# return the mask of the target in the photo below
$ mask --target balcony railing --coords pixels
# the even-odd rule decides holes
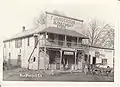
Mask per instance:
[[[46,40],[46,43],[45,40],[40,40],[40,46],[46,46],[44,45],[49,46],[53,46],[57,47],[55,46],[60,47],[69,47],[70,48],[81,47],[81,43],[74,42],[66,41],[66,43],[65,45],[65,41],[59,40]]]
[[[46,43],[46,45],[53,46],[62,46],[60,47],[64,46],[65,42],[60,40],[47,40]]]

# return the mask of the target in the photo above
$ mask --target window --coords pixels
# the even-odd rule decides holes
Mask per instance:
[[[54,34],[50,33],[48,37],[50,41],[51,40],[54,40],[55,39]]]
[[[21,63],[21,55],[18,55],[17,64],[20,65]]]
[[[4,48],[6,48],[6,43],[4,43]]]
[[[15,47],[18,48],[22,47],[22,39],[19,39],[15,40]]]
[[[93,57],[93,63],[91,64],[96,64],[96,57]]]
[[[61,46],[63,46],[64,42],[64,36],[62,35],[58,35],[58,44]]]
[[[35,47],[37,47],[38,39],[39,38],[35,37]]]
[[[86,53],[84,56],[85,61],[88,61],[88,55]]]
[[[19,52],[21,53],[21,48]]]
[[[11,53],[9,51],[9,56],[8,63],[11,64],[11,60],[10,62],[11,58]]]
[[[90,63],[91,54],[90,56],[89,54],[89,57],[88,62]]]
[[[9,47],[10,49],[10,45],[11,45],[9,40]]]
[[[107,65],[107,59],[102,59],[102,63],[103,65]]]
[[[82,43],[82,39],[80,37],[78,41],[80,43]]]
[[[35,62],[36,58],[35,56],[33,59],[33,62]]]
[[[30,37],[28,37],[28,42],[27,46],[30,46]]]
[[[64,41],[64,36],[63,35],[59,35],[58,38],[58,40]]]

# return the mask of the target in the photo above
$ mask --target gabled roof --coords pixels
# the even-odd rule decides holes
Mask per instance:
[[[26,30],[19,33],[11,37],[4,40],[3,42],[15,39],[19,38],[23,38],[26,37],[31,36],[36,33],[38,33],[42,30],[38,29],[28,29],[30,30]]]
[[[34,29],[26,30],[17,34],[10,38],[4,40],[3,42],[15,39],[19,38],[23,38],[29,36],[31,36],[36,33],[42,33],[47,32],[56,34],[67,35],[69,36],[80,37],[84,39],[89,39],[89,38],[73,30],[63,29],[55,27],[47,27],[49,28],[45,28],[45,29],[41,31],[38,27],[38,29]]]

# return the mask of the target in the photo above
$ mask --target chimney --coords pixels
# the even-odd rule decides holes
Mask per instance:
[[[25,26],[23,26],[22,29],[23,33],[25,30]]]

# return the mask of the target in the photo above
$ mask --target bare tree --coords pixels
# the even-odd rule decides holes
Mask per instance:
[[[45,13],[41,13],[39,17],[36,22],[37,23],[42,25],[46,23],[46,14]]]
[[[41,14],[34,20],[34,24],[35,28],[37,28],[41,26],[46,24],[47,17],[45,12],[41,12]],[[64,12],[59,11],[57,10],[53,10],[53,13],[56,14],[65,16]]]
[[[113,27],[109,24],[102,23],[96,20],[93,20],[89,22],[88,25],[85,26],[87,26],[85,30],[84,28],[83,34],[84,34],[89,37],[89,42],[88,40],[89,44],[89,45],[94,46],[110,47],[113,47],[114,43],[114,31]]]
[[[101,42],[102,44],[102,46],[107,47],[115,48],[114,47],[114,27],[112,25],[108,24],[107,25],[106,23],[105,28],[109,30],[106,32],[106,37],[105,35]]]

